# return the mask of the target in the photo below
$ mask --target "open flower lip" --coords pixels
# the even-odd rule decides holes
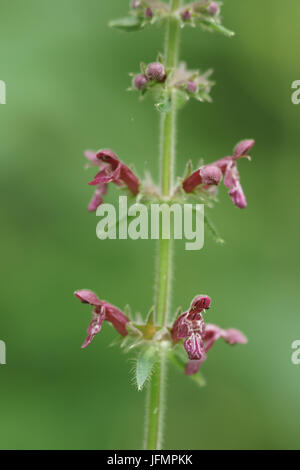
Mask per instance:
[[[102,162],[108,165],[101,171],[97,174],[95,178],[90,184],[93,185],[98,184],[102,182],[106,184],[112,181],[118,185],[125,184],[132,193],[132,194],[137,195],[139,191],[139,187],[140,183],[136,175],[131,171],[129,167],[122,162],[116,155],[115,153],[110,150],[100,150],[97,154],[97,159]]]
[[[188,311],[181,314],[175,321],[172,327],[171,332],[172,339],[175,344],[185,338],[184,346],[189,360],[186,367],[186,374],[191,375],[197,373],[203,363],[207,358],[207,353],[218,339],[222,338],[230,345],[247,343],[247,339],[243,333],[235,329],[229,329],[225,330],[213,324],[205,324],[203,316],[208,308],[210,308],[211,300],[208,296],[201,295],[195,298],[192,302]],[[196,306],[196,315],[195,313]]]
[[[75,297],[79,299],[82,303],[90,305],[94,307],[92,311],[92,317],[87,332],[87,336],[81,348],[85,348],[90,345],[95,336],[101,331],[103,322],[106,321],[110,322],[118,333],[122,336],[127,336],[128,332],[126,326],[130,320],[123,312],[113,305],[105,301],[100,300],[96,294],[89,290],[85,289],[83,290],[79,290],[74,293]]]
[[[112,150],[107,149],[96,152],[90,151],[85,151],[85,157],[89,160],[89,164],[93,166],[98,166],[99,170],[89,185],[97,187],[93,196],[89,204],[88,209],[90,212],[94,212],[103,202],[103,197],[107,192],[109,183],[113,183],[120,187],[127,187],[131,193],[135,196],[140,192],[140,183],[139,179],[128,166],[123,163]]]

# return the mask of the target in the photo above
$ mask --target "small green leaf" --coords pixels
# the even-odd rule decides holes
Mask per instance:
[[[154,366],[157,360],[158,356],[158,350],[153,346],[149,346],[140,353],[137,359],[136,370],[136,380],[138,389],[140,392],[143,388],[146,382],[150,377]]]
[[[212,31],[215,31],[221,33],[226,36],[228,37],[232,37],[236,34],[234,32],[230,30],[218,23],[217,24],[214,20],[210,20],[206,19],[208,20],[202,20],[203,25]]]
[[[135,16],[129,16],[123,18],[111,21],[109,24],[110,27],[129,32],[136,31],[137,31],[143,28],[143,21],[142,19]]]

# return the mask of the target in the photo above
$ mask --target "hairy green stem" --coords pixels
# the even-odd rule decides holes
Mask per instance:
[[[174,171],[175,169],[175,152],[176,130],[176,91],[174,89],[171,96],[171,108],[169,113],[163,113],[161,120],[161,187],[163,196],[168,196],[172,188]],[[168,27],[166,35],[165,54],[165,61],[168,69],[172,69],[176,67],[178,62],[180,27],[177,19],[171,17],[168,23]],[[181,0],[171,0],[172,6],[172,11],[177,10],[181,4]]]
[[[158,450],[162,448],[162,429],[164,416],[165,388],[165,376],[166,362],[165,353],[162,348],[159,362],[157,364],[148,389],[146,409],[146,426],[145,449]],[[161,123],[161,188],[162,194],[167,200],[170,196],[172,191],[175,162],[176,118],[176,91],[172,91],[170,112],[162,114]],[[161,240],[159,240],[158,252],[156,295],[156,325],[163,327],[167,325],[170,304],[172,271],[172,240]],[[165,61],[168,69],[172,69],[176,67],[178,62],[180,27],[176,18],[171,15],[168,21],[165,50]],[[182,0],[170,0],[171,9],[172,13],[182,6]]]
[[[162,449],[163,437],[163,427],[165,399],[165,380],[166,356],[164,351],[161,351],[161,356],[156,366],[147,391],[146,412],[146,419],[145,426],[146,430],[145,437],[145,448],[148,450],[158,450]]]
[[[169,112],[162,114],[161,123],[161,188],[162,194],[165,198],[169,198],[171,194],[173,186],[173,179],[175,164],[176,123],[176,117],[177,113],[176,104],[176,91],[173,89],[171,97],[171,108]],[[172,244],[171,240],[160,240],[158,252],[158,271],[156,293],[156,321],[158,325],[165,326],[167,322],[168,316],[169,303],[172,271]],[[165,54],[166,65],[168,69],[174,69],[178,62],[180,27],[177,19],[171,16],[168,22],[168,26],[166,35]],[[171,11],[175,11],[181,6],[182,0],[171,0]]]

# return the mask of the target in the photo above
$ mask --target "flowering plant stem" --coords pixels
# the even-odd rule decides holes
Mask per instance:
[[[159,207],[164,219],[164,210],[176,200],[182,206],[198,197],[200,201],[214,201],[218,186],[224,176],[224,183],[234,204],[241,209],[245,208],[247,203],[241,184],[237,164],[239,158],[249,158],[249,152],[255,143],[253,139],[244,140],[238,143],[232,154],[195,170],[187,163],[184,179],[179,179],[174,188],[176,129],[177,110],[193,97],[198,101],[211,101],[210,92],[213,82],[209,81],[210,71],[201,74],[199,70],[188,70],[185,63],[178,64],[180,33],[182,27],[199,25],[211,31],[218,31],[228,36],[234,35],[221,24],[220,3],[212,0],[197,1],[184,5],[184,0],[169,0],[169,5],[151,0],[131,0],[130,16],[109,23],[114,27],[128,32],[139,30],[157,23],[167,25],[164,57],[158,56],[157,60],[147,65],[142,62],[139,74],[133,74],[132,89],[141,92],[141,96],[155,90],[156,107],[161,113],[160,144],[160,192],[149,180],[143,181],[110,149],[103,149],[96,152],[86,150],[85,154],[90,166],[96,166],[98,171],[91,184],[96,189],[88,208],[92,213],[101,206],[109,184],[113,183],[121,188],[126,187],[137,202],[143,201],[165,203]],[[168,318],[171,305],[172,259],[173,241],[165,236],[164,223],[158,243],[157,258],[157,275],[155,285],[155,305],[149,312],[145,323],[133,318],[128,307],[125,314],[116,306],[100,298],[92,291],[85,289],[75,291],[75,296],[83,303],[92,307],[92,316],[82,348],[86,348],[101,330],[104,322],[110,322],[121,337],[120,345],[125,351],[138,350],[135,371],[135,381],[139,391],[148,383],[146,410],[145,449],[160,450],[163,444],[163,426],[166,398],[166,365],[168,360],[180,368],[182,372],[194,379],[198,385],[203,386],[204,382],[199,371],[214,343],[221,338],[231,345],[247,343],[247,339],[241,331],[234,329],[225,329],[213,324],[205,324],[203,316],[212,303],[208,295],[196,295],[186,311],[177,310],[176,318]],[[179,355],[179,348],[186,351],[188,362]],[[216,239],[220,240],[212,224],[207,223]],[[103,232],[110,238],[110,222],[105,221],[108,232]],[[137,239],[142,237],[139,229]],[[162,228],[158,220],[157,228]]]
[[[151,450],[157,450],[161,448],[162,444],[162,430],[164,414],[165,400],[165,381],[166,363],[165,352],[162,347],[160,354],[160,358],[153,373],[149,386],[147,396],[146,411],[145,448]],[[176,90],[173,90],[171,96],[171,107],[169,113],[163,113],[161,119],[161,189],[163,197],[168,199],[171,195],[175,162],[176,118],[177,113],[176,96]],[[156,324],[162,328],[167,325],[170,299],[172,272],[172,240],[166,240],[160,239],[158,248],[156,298]],[[171,69],[177,67],[179,51],[180,27],[178,21],[170,16],[168,20],[168,25],[166,34],[165,55],[166,66]],[[170,0],[172,12],[176,11],[182,5],[182,0]]]

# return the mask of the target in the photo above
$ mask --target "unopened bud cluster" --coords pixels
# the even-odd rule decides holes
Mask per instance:
[[[187,5],[178,7],[178,9],[174,11],[170,4],[167,2],[152,0],[131,0],[129,16],[110,22],[110,26],[125,31],[137,31],[143,29],[148,26],[157,25],[164,25],[167,20],[172,16],[172,20],[177,20],[181,27],[187,26],[191,26],[195,27],[199,26],[212,32],[218,32],[226,36],[231,37],[234,33],[222,25],[220,11],[221,13],[220,2],[209,0],[197,0]]]
[[[154,62],[149,64],[144,72],[135,76],[133,80],[133,87],[139,90],[145,90],[148,85],[152,85],[158,83],[163,83],[166,78],[166,73],[164,65],[159,62]]]
[[[187,70],[185,64],[181,63],[177,69],[168,70],[161,62],[157,61],[149,64],[148,66],[141,64],[141,72],[133,77],[132,85],[133,89],[141,91],[143,95],[155,87],[155,98],[159,101],[156,106],[160,106],[161,103],[168,101],[172,89],[176,89],[180,92],[183,103],[187,101],[192,97],[200,101],[211,101],[210,94],[211,89],[214,84],[209,78],[212,72],[211,70],[210,70],[203,74],[198,71],[193,71]]]
[[[145,18],[147,20],[151,20],[154,16],[154,9],[150,7],[151,2],[149,2],[146,0],[132,0],[130,4],[131,9],[132,9],[134,14],[139,17],[141,18]]]
[[[204,1],[202,2],[196,1],[193,3],[189,4],[189,6],[179,10],[179,15],[183,21],[190,21],[193,19],[198,20],[204,18],[206,16],[217,17],[220,13],[220,6],[218,2],[212,1]],[[149,19],[153,18],[154,14],[163,16],[162,15],[170,12],[168,5],[165,5],[161,2],[156,2],[156,3],[151,0],[131,0],[130,7],[133,13],[139,17],[143,17]]]
[[[220,13],[220,7],[219,3],[213,1],[208,4],[208,2],[195,2],[194,4],[190,4],[188,8],[183,8],[180,13],[182,21],[186,22],[190,21],[194,19],[200,19],[206,16],[217,17]]]

